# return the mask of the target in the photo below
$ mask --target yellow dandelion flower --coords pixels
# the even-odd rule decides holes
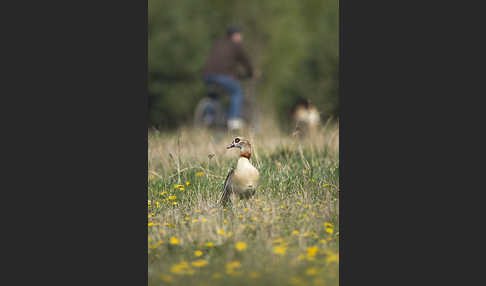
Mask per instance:
[[[310,268],[305,271],[306,275],[311,276],[312,276],[316,275],[318,271],[317,268],[313,267]]]
[[[177,184],[173,186],[176,190],[177,189],[181,187],[184,187],[184,185],[179,185]]]
[[[314,258],[319,249],[317,246],[312,246],[314,247],[308,247],[307,250],[307,259],[310,261],[314,260]]]
[[[302,202],[296,202],[296,204],[300,206],[301,204],[302,206]]]
[[[228,223],[228,222],[225,218],[224,221],[225,224]]]
[[[241,265],[242,264],[238,261],[234,261],[227,264],[226,265],[226,273],[230,275],[239,275],[243,273],[239,272],[235,271],[235,269],[239,268]]]
[[[225,234],[224,230],[220,229],[219,230],[218,228],[217,233],[223,236],[225,235]]]
[[[203,254],[203,252],[199,250],[196,250],[194,253],[195,256],[198,257],[202,256]]]
[[[179,204],[176,202],[171,203],[174,205],[175,205]]]
[[[329,223],[330,222],[326,222],[322,225],[324,225],[324,227],[329,227],[330,228],[334,227],[333,224]]]
[[[202,259],[198,260],[196,260],[192,262],[191,261],[192,266],[200,268],[201,267],[203,267],[207,265],[209,263],[206,260]]]
[[[197,176],[199,177],[203,175],[204,174],[201,170],[200,172],[197,172],[196,175]]]
[[[298,236],[299,235],[299,231],[295,230],[293,230],[291,234],[291,235]]]
[[[154,225],[154,223],[153,222],[149,222],[148,225],[150,227]]]
[[[241,252],[242,251],[246,250],[247,246],[248,245],[244,242],[238,242],[235,244],[235,248],[239,251]]]
[[[232,262],[227,264],[226,267],[227,268],[236,268],[241,266],[241,263],[238,261],[234,261]]]
[[[202,218],[201,220],[203,223],[208,221],[207,220],[206,218]]]
[[[214,273],[212,276],[213,279],[219,279],[223,277],[224,276],[220,273]]]
[[[189,186],[190,185],[190,181],[186,181],[186,185]]]
[[[148,201],[148,205],[150,208],[151,204],[151,201],[149,199]]]
[[[276,254],[277,254],[282,256],[286,254],[287,248],[283,246],[275,246],[277,247],[273,247],[273,253]]]
[[[170,200],[175,200],[177,197],[178,196],[172,195],[167,198]]]
[[[204,245],[207,247],[214,247],[214,244],[212,242],[208,242]]]
[[[313,182],[315,182],[315,179],[313,178],[310,180]]]
[[[330,185],[328,184],[323,184],[323,187],[328,187]]]
[[[155,203],[156,207],[159,207],[160,204],[157,200]]]
[[[192,223],[194,223],[198,222],[198,219],[194,219],[193,218]]]
[[[244,209],[245,212],[249,210],[248,209],[246,206]]]
[[[184,191],[185,190],[184,186],[181,186],[179,189],[180,191]]]
[[[161,193],[162,197],[163,196],[167,194],[167,193],[168,192],[164,191],[162,192]]]
[[[323,239],[319,241],[321,242],[319,243],[325,244],[323,245],[327,244],[327,241]]]
[[[171,272],[178,275],[192,275],[194,274],[194,270],[190,267],[188,263],[184,261],[182,261],[178,264],[176,264],[171,267]]]
[[[161,276],[161,279],[165,282],[169,283],[173,282],[173,277],[170,275],[165,274]]]
[[[339,261],[339,257],[337,253],[332,255],[331,255],[326,258],[326,263],[336,262]]]
[[[279,216],[277,216],[277,220],[280,220],[282,218]]]
[[[326,230],[325,231],[330,234],[332,235],[334,232],[335,231],[331,228],[326,228]]]
[[[175,237],[171,237],[170,240],[170,244],[175,245],[179,244],[179,240]]]

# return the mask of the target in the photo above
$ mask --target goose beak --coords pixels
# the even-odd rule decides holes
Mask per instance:
[[[234,141],[231,145],[227,146],[227,149],[234,148],[235,146]]]

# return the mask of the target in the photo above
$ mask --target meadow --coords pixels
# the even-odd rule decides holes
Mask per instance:
[[[148,131],[148,269],[149,285],[339,285],[339,129],[337,123],[327,122],[313,138],[300,139],[291,135],[283,134],[273,127],[263,129],[272,131],[257,134],[217,134],[191,129],[182,129],[172,132]],[[235,166],[239,154],[237,150],[225,148],[233,141],[234,135],[249,137],[253,150],[251,162],[260,171],[260,185],[254,197],[248,200],[239,200],[225,208],[217,205],[224,180],[231,167]]]

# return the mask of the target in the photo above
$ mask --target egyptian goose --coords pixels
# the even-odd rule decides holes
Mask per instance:
[[[258,170],[251,164],[249,160],[251,156],[251,144],[247,139],[240,137],[235,137],[232,143],[226,149],[236,148],[235,147],[240,149],[240,156],[236,168],[232,168],[225,180],[223,189],[220,200],[220,204],[226,205],[231,195],[239,195],[239,199],[248,198],[253,196],[258,186],[259,176]]]

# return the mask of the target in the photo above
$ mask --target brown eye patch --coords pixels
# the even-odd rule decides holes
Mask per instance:
[[[235,143],[239,143],[240,141],[239,137],[238,139],[237,137],[235,140]]]

